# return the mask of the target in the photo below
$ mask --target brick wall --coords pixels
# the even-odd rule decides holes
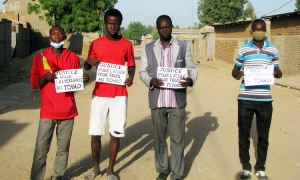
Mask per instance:
[[[282,15],[275,17],[271,17],[271,37],[270,42],[278,48],[279,52],[280,64],[280,68],[285,76],[300,75],[300,58],[299,53],[300,47],[299,49],[300,41],[300,14],[295,13],[287,15]]]
[[[233,63],[234,62],[239,48],[243,45],[245,40],[250,41],[251,39],[250,28],[251,30],[251,21],[242,21],[244,22],[240,22],[222,25],[218,25],[214,26],[215,34],[215,59],[218,60],[224,61],[229,63]]]
[[[271,22],[271,36],[280,35],[300,35],[300,14],[291,14],[288,16],[284,16],[272,17]]]
[[[7,19],[12,21],[16,20],[16,13],[14,12],[9,12],[1,11],[0,9],[0,18]]]

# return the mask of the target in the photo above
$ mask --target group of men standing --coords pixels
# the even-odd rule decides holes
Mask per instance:
[[[159,34],[159,38],[145,46],[142,54],[139,75],[141,80],[148,88],[149,107],[151,111],[152,124],[154,132],[155,168],[158,173],[156,180],[166,180],[169,175],[171,180],[183,180],[184,164],[184,144],[186,113],[185,108],[187,104],[186,97],[186,89],[193,86],[197,80],[198,71],[193,60],[189,44],[186,42],[172,37],[172,19],[166,15],[160,15],[155,22]],[[105,129],[107,118],[109,119],[109,132],[110,136],[109,155],[109,165],[107,169],[107,180],[119,180],[114,171],[114,165],[119,150],[120,140],[125,134],[128,100],[128,94],[126,86],[130,87],[133,83],[136,68],[135,63],[133,47],[130,41],[119,35],[119,31],[123,18],[121,12],[116,9],[111,9],[105,12],[105,20],[106,34],[91,43],[88,56],[83,66],[87,71],[101,63],[107,63],[128,66],[128,76],[122,85],[99,82],[95,83],[91,104],[89,131],[91,138],[91,147],[94,169],[83,178],[87,180],[92,180],[101,174],[100,165],[101,138],[105,133]],[[32,180],[43,180],[46,169],[46,160],[54,131],[56,128],[57,142],[57,151],[54,166],[54,172],[51,179],[56,180],[62,179],[67,166],[70,143],[75,117],[78,113],[73,92],[56,93],[54,80],[56,77],[55,72],[62,70],[75,69],[81,69],[78,57],[73,53],[62,47],[66,35],[62,27],[54,26],[49,30],[50,46],[34,57],[30,80],[31,88],[40,89],[41,97],[41,104],[40,119],[30,178]],[[268,93],[261,95],[261,91],[270,91],[270,87],[267,85],[256,88],[244,86],[243,81],[238,99],[239,152],[243,170],[241,174],[241,179],[251,178],[251,166],[249,162],[249,135],[253,114],[257,115],[258,133],[258,159],[254,168],[259,179],[268,179],[264,172],[268,143],[268,136],[272,111],[272,99]],[[243,75],[241,66],[267,64],[274,64],[274,77],[281,78],[281,72],[278,67],[278,53],[275,47],[265,40],[266,27],[264,21],[257,20],[252,23],[252,30],[253,40],[246,46],[242,47],[238,55],[232,74],[233,78],[240,79]],[[164,87],[164,81],[156,76],[158,67],[175,68],[187,68],[187,76],[181,78],[178,83],[180,87],[175,89]],[[170,140],[170,156],[168,153],[167,130],[169,130]],[[83,74],[83,82],[89,82],[89,75]]]

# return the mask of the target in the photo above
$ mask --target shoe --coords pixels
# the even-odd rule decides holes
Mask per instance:
[[[248,170],[243,170],[240,175],[240,179],[242,180],[247,179],[251,179],[251,175],[252,175],[250,171]]]
[[[84,180],[92,180],[96,178],[97,176],[101,176],[101,174],[96,175],[95,172],[92,171],[88,173],[84,178]]]
[[[255,175],[256,175],[259,180],[268,180],[268,178],[266,174],[265,175],[265,171],[256,171]]]
[[[62,178],[62,176],[51,176],[51,180],[61,180]]]
[[[117,176],[113,175],[115,174],[110,174],[108,175],[107,176],[108,180],[118,180]]]
[[[160,172],[162,173],[159,173],[158,178],[157,176],[156,180],[166,180],[166,179],[168,175],[166,173]]]

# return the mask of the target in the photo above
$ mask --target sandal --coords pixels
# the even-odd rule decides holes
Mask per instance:
[[[88,173],[84,178],[84,180],[92,180],[96,178],[97,176],[101,176],[101,174],[96,175],[95,172],[92,171]]]
[[[107,176],[108,180],[118,180],[117,176],[113,175],[115,174],[110,174],[108,175]]]

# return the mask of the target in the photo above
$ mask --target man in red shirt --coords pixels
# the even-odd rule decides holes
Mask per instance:
[[[107,34],[93,41],[90,47],[89,56],[83,65],[88,71],[93,66],[97,66],[101,63],[107,63],[124,66],[127,63],[129,77],[125,80],[124,85],[120,85],[100,82],[96,82],[93,94],[91,105],[89,133],[91,136],[91,146],[94,164],[94,169],[85,176],[84,180],[89,180],[93,179],[100,174],[100,168],[99,164],[101,147],[101,136],[105,134],[106,119],[109,114],[109,122],[110,126],[109,131],[111,140],[110,143],[110,155],[109,166],[107,170],[107,175],[109,180],[116,180],[118,179],[114,172],[113,168],[119,148],[120,143],[119,138],[125,136],[124,131],[126,122],[127,108],[127,97],[128,95],[126,86],[132,86],[135,72],[135,65],[133,49],[131,42],[118,34],[122,20],[122,14],[116,9],[111,9],[106,12],[104,17],[105,21],[105,25]]]
[[[74,121],[74,117],[78,115],[78,113],[73,92],[68,92],[56,93],[54,80],[56,76],[54,73],[60,70],[76,69],[80,69],[80,61],[76,54],[62,47],[65,39],[65,32],[63,28],[59,26],[53,26],[49,32],[50,46],[34,57],[30,79],[30,84],[33,89],[40,89],[41,99],[40,119],[34,154],[30,178],[32,180],[42,180],[45,174],[46,168],[46,162],[47,154],[49,150],[55,127],[56,125],[57,143],[57,148],[56,157],[54,165],[54,172],[50,180],[60,180],[66,170],[69,152],[70,141],[72,133]],[[83,82],[87,82],[89,79],[88,75],[83,75]]]

